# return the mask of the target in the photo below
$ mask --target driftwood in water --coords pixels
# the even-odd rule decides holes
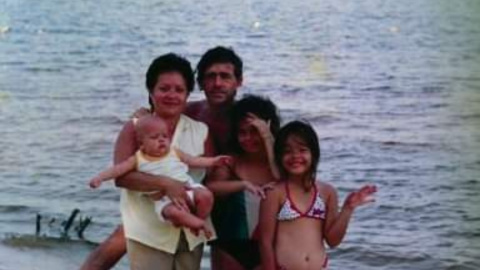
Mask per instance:
[[[60,238],[69,238],[69,232],[75,222],[75,220],[80,212],[80,209],[73,209],[68,219],[61,222],[62,229],[60,234]],[[77,225],[73,228],[77,233],[78,238],[84,239],[83,233],[86,229],[92,222],[92,217],[84,217],[80,216]],[[36,216],[36,221],[35,234],[37,237],[40,236],[42,229],[41,227],[42,223],[41,223],[43,216],[37,213]],[[48,227],[52,227],[57,219],[51,218],[48,223]]]

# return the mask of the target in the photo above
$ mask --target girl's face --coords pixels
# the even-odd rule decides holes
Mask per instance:
[[[155,107],[155,111],[159,116],[168,117],[172,117],[179,116],[184,110],[188,96],[188,93],[185,81],[181,74],[177,72],[167,72],[159,75],[156,83],[150,95],[154,103]]]
[[[295,176],[303,176],[309,172],[312,164],[312,155],[310,150],[304,140],[294,135],[290,135],[285,142],[285,147],[283,156],[282,161],[283,166],[288,175]]]
[[[238,132],[237,136],[240,147],[247,153],[257,153],[264,150],[263,141],[258,131],[246,118],[240,121],[238,128]]]

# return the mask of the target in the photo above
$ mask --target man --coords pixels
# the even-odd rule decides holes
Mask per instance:
[[[241,59],[237,56],[233,50],[220,46],[208,50],[201,58],[197,66],[197,82],[201,90],[205,92],[206,100],[189,103],[186,109],[185,114],[194,119],[203,122],[207,124],[217,153],[226,153],[228,149],[227,141],[229,137],[230,126],[228,117],[230,108],[232,107],[237,90],[242,84],[243,65]],[[112,268],[123,256],[126,252],[126,242],[122,226],[119,226],[111,235],[92,252],[82,266],[80,270],[102,270]],[[212,263],[215,268],[215,263],[218,252],[215,252],[212,256]]]

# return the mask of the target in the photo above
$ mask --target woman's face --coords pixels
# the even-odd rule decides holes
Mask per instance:
[[[168,117],[172,117],[178,116],[183,113],[189,93],[188,93],[185,81],[181,74],[177,72],[173,71],[160,74],[154,87],[150,95],[155,107],[155,111],[159,116]]]
[[[247,153],[256,153],[264,151],[264,146],[263,141],[258,131],[246,118],[240,121],[238,128],[238,132],[237,136],[240,147]]]

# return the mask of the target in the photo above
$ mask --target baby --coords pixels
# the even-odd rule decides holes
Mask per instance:
[[[205,220],[209,215],[213,205],[213,196],[211,192],[202,185],[194,182],[192,178],[188,175],[189,166],[202,168],[222,165],[231,163],[232,158],[228,156],[204,157],[194,157],[170,146],[171,141],[168,135],[167,127],[164,121],[159,117],[148,115],[139,119],[135,127],[137,139],[140,145],[139,150],[132,156],[126,160],[103,171],[90,180],[90,187],[95,188],[99,187],[103,181],[114,179],[134,170],[155,175],[162,175],[183,182],[188,189],[187,194],[194,202],[196,209],[192,209],[193,214],[178,207],[172,204],[171,200],[166,196],[155,202],[155,210],[161,221],[170,221],[174,226],[190,228],[193,232],[204,231],[206,237],[210,239],[212,232],[205,225]]]

